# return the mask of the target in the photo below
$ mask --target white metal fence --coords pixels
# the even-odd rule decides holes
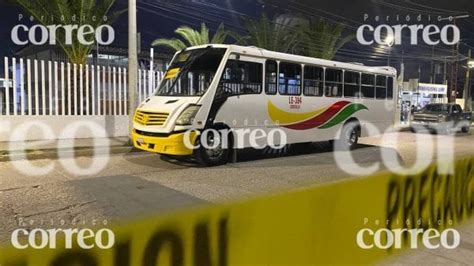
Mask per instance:
[[[58,116],[74,115],[89,116],[114,115],[128,115],[128,97],[127,68],[95,65],[78,65],[61,62],[12,58],[4,57],[5,87],[0,89],[0,115],[14,116],[27,115]],[[137,103],[142,101],[152,94],[163,76],[162,71],[138,70]]]

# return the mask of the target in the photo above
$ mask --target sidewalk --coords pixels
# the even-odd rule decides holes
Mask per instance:
[[[79,156],[91,156],[95,154],[118,154],[131,152],[136,150],[128,144],[128,137],[118,137],[114,138],[79,139],[63,140],[47,140],[18,142],[0,142],[0,162],[24,159],[25,157],[30,160],[45,159],[57,159],[60,152],[70,157]]]

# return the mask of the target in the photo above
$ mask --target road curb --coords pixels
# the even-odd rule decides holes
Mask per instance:
[[[141,151],[131,146],[114,146],[110,147],[79,147],[68,149],[28,149],[24,150],[4,151],[0,151],[0,162],[4,162],[20,160],[26,159],[30,160],[51,159],[58,159],[60,154],[62,154],[62,158],[89,157],[97,155],[125,154],[128,153],[140,152]]]

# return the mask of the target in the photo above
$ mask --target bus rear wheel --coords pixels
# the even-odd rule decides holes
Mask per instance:
[[[207,134],[201,134],[197,141],[197,146],[200,147],[195,150],[195,157],[199,164],[206,166],[216,166],[226,164],[228,161],[231,148],[231,144],[228,137],[224,134],[222,128],[216,128],[218,127],[209,129],[208,130]]]
[[[358,143],[359,138],[360,134],[360,124],[356,121],[350,121],[345,124],[342,129],[340,136],[340,138],[334,142],[336,151],[337,150],[351,150],[355,148]]]

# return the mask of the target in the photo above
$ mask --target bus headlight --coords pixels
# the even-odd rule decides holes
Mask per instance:
[[[190,105],[182,112],[176,121],[176,125],[191,125],[196,115],[200,108],[200,106],[194,105]]]

